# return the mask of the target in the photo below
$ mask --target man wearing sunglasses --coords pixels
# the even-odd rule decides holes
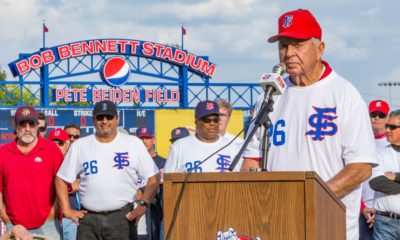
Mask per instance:
[[[54,183],[57,171],[63,159],[63,155],[57,146],[51,141],[37,136],[38,124],[38,115],[34,108],[30,106],[24,106],[17,109],[14,117],[16,137],[15,140],[3,146],[0,150],[0,199],[5,200],[0,202],[0,215],[8,231],[15,225],[21,225],[27,229],[32,234],[42,235],[49,239],[60,239],[59,224],[54,206],[56,205],[56,198]]]
[[[71,142],[70,144],[68,133],[62,129],[58,128],[52,129],[49,133],[49,140],[50,140],[57,144],[57,145],[63,154],[65,156],[69,149]],[[77,233],[77,225],[71,220],[63,216],[62,221],[62,240],[75,240]],[[75,210],[79,210],[79,203],[76,192],[79,191],[80,179],[76,179],[73,184],[68,184],[68,190],[70,207]]]
[[[372,179],[369,183],[373,190],[377,191],[373,204],[374,211],[373,220],[374,224],[372,238],[378,240],[382,239],[389,240],[400,239],[400,232],[398,227],[400,224],[400,110],[395,110],[389,114],[388,121],[385,126],[387,140],[389,141],[390,145],[378,149],[378,159],[380,164],[376,171],[377,171],[379,176]]]
[[[93,120],[95,128],[95,133],[80,139],[72,144],[57,174],[56,183],[57,194],[64,216],[78,223],[79,218],[77,238],[86,240],[109,239],[115,239],[128,240],[137,239],[136,223],[146,211],[159,186],[159,176],[157,167],[140,139],[134,136],[118,133],[117,128],[120,120],[116,106],[112,101],[102,101],[95,104],[93,112]],[[70,209],[68,197],[67,183],[73,183],[78,175],[81,181],[79,192],[82,210],[78,211]],[[139,185],[139,175],[147,179],[147,183],[142,199],[138,202],[137,207],[133,208],[133,200]]]
[[[369,113],[371,121],[373,131],[375,138],[375,142],[377,147],[384,147],[388,145],[389,145],[389,143],[386,138],[385,129],[385,125],[388,119],[389,107],[388,103],[382,100],[375,100],[370,102],[369,109]]]
[[[229,144],[229,140],[224,138],[219,135],[219,131],[220,111],[217,103],[213,101],[203,101],[198,103],[195,109],[195,116],[196,134],[185,137],[173,143],[169,151],[165,167],[165,172],[226,172],[239,149],[238,144],[232,144],[221,150],[221,148]],[[241,161],[234,170],[240,171]],[[217,153],[210,157],[208,157],[214,153]]]
[[[57,129],[52,129],[49,133],[49,140],[50,140],[57,144],[57,145],[63,154],[64,155],[66,154],[69,148],[70,143],[69,141],[69,137],[66,131],[63,130],[59,128],[55,128]]]
[[[81,137],[82,133],[81,127],[75,124],[69,124],[64,126],[64,129],[67,133],[69,137],[69,141],[72,143],[74,142]]]
[[[370,102],[369,107],[369,114],[376,145],[377,148],[384,147],[390,144],[387,140],[386,135],[385,125],[388,119],[389,107],[388,103],[382,100],[375,100]],[[360,239],[370,240],[372,236],[372,230],[374,215],[375,210],[373,208],[373,204],[375,196],[375,192],[370,187],[368,182],[373,176],[367,180],[362,183],[362,196],[361,213],[359,219],[360,235]],[[372,174],[374,175],[374,169]]]

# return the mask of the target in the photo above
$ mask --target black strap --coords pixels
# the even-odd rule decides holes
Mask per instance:
[[[84,210],[88,212],[89,213],[93,214],[108,215],[114,213],[119,212],[128,207],[134,206],[131,204],[133,203],[129,203],[127,204],[121,208],[113,210],[105,211],[92,211],[87,209],[83,206],[81,206],[81,210]]]

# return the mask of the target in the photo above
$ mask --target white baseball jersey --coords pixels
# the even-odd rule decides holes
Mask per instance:
[[[72,183],[78,175],[81,180],[79,193],[82,206],[91,211],[108,211],[118,209],[133,201],[138,185],[138,175],[148,178],[158,173],[158,169],[141,140],[134,136],[117,133],[116,139],[109,143],[102,143],[96,140],[95,136],[91,135],[80,139],[72,144],[57,174],[57,176],[66,181]]]
[[[235,137],[236,136],[228,132],[227,131],[224,136],[221,137],[228,139],[226,140],[231,141],[235,138]],[[237,137],[233,143],[235,143],[239,145],[240,146],[244,143],[244,139],[240,137],[238,137],[238,139]]]
[[[378,149],[378,158],[380,163],[382,163],[379,169],[381,171],[376,175],[382,175],[386,172],[400,172],[400,152],[394,150],[392,146],[391,145]],[[374,205],[373,205],[376,210],[393,212],[399,214],[400,214],[400,194],[394,195],[388,195],[378,192],[375,194]]]
[[[381,147],[385,147],[391,144],[387,141],[386,134],[382,134],[384,135],[376,136],[375,137],[375,141],[376,145],[379,149]]]
[[[369,183],[370,180],[375,177],[378,176],[379,172],[377,167],[374,167],[370,178],[362,183],[362,199],[367,207],[372,208],[373,208],[373,201],[376,196],[376,195],[375,191],[370,188]],[[384,134],[380,136],[375,136],[375,143],[378,150],[378,152],[380,148],[384,148],[390,145],[390,143],[388,142],[385,134]],[[378,162],[381,164],[381,161]]]
[[[352,163],[377,163],[374,139],[366,104],[354,86],[331,69],[328,64],[324,62],[326,69],[321,80],[309,86],[302,87],[294,86],[289,79],[285,78],[288,88],[284,94],[276,98],[273,111],[270,115],[272,123],[270,130],[271,147],[269,152],[268,171],[316,171],[324,181],[328,181],[342,170],[345,165]],[[360,186],[341,199],[347,208],[346,215],[347,239],[358,239],[358,220],[361,196],[361,190]],[[242,157],[255,158],[261,158],[260,141],[263,130],[258,130]],[[256,108],[255,117],[258,112],[263,99],[260,98]]]
[[[146,214],[144,214],[139,220],[137,227],[137,234],[140,235],[147,235],[147,227],[146,218]],[[143,179],[140,175],[138,180],[139,182],[139,187],[143,187],[146,186],[147,182],[147,179]],[[135,206],[136,208],[138,204],[135,201]]]
[[[229,141],[219,136],[219,139],[213,143],[207,143],[199,140],[195,135],[191,135],[173,143],[170,149],[168,157],[166,161],[165,170],[166,173],[179,172],[186,172],[192,168],[192,172],[227,172],[230,165],[239,149],[237,144],[232,144],[227,147],[216,154],[199,166],[197,166],[199,163],[218,150],[229,143]],[[243,160],[241,159],[233,171],[239,171]]]

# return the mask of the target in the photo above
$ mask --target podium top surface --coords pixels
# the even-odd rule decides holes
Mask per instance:
[[[213,182],[270,182],[277,182],[298,181],[315,180],[343,209],[346,209],[344,205],[336,196],[316,172],[312,171],[285,171],[283,172],[228,172],[218,173],[214,172],[196,173],[165,173],[163,176],[164,181],[175,183],[182,183],[186,181],[186,183]]]
[[[174,182],[181,182],[185,181],[185,177],[188,175],[186,182],[220,182],[226,181],[231,182],[254,181],[303,181],[307,179],[314,179],[319,182],[325,184],[323,180],[319,177],[317,173],[313,171],[287,171],[283,172],[230,172],[218,173],[214,172],[196,173],[166,173],[162,176],[164,180],[170,180]]]

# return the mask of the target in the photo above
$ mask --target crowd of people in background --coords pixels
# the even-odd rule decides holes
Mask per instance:
[[[95,133],[84,137],[80,126],[70,123],[62,128],[48,129],[45,115],[30,106],[19,107],[14,115],[15,140],[1,147],[0,169],[1,195],[3,199],[1,209],[2,222],[6,224],[6,235],[22,239],[30,239],[34,236],[41,236],[50,239],[138,239],[142,240],[163,239],[164,234],[163,215],[163,193],[162,176],[164,172],[179,172],[166,166],[166,159],[158,155],[156,148],[156,138],[154,129],[147,127],[138,127],[134,136],[120,128],[118,112],[115,104],[109,101],[101,101],[94,106],[93,115]],[[170,143],[174,146],[169,155],[171,165],[176,160],[172,159],[174,147],[183,145],[187,139],[200,145],[197,153],[191,152],[198,147],[192,146],[187,148],[188,152],[195,160],[186,162],[180,171],[208,171],[225,172],[243,140],[226,131],[232,112],[229,102],[222,100],[200,102],[195,110],[194,121],[196,125],[196,134],[192,136],[186,127],[177,127],[171,130]],[[198,160],[232,141],[232,146],[209,161],[210,167],[206,164],[196,167]],[[103,223],[102,218],[110,219],[107,225]],[[224,136],[220,135],[218,131],[222,131]],[[20,163],[21,167],[15,170]]]
[[[369,107],[369,113],[377,150],[377,156],[379,165],[372,170],[372,176],[362,184],[362,201],[359,221],[360,231],[360,239],[375,239],[379,240],[384,239],[400,239],[400,231],[398,227],[400,219],[399,197],[400,189],[400,110],[390,111],[388,103],[382,100],[375,100],[370,102]]]

